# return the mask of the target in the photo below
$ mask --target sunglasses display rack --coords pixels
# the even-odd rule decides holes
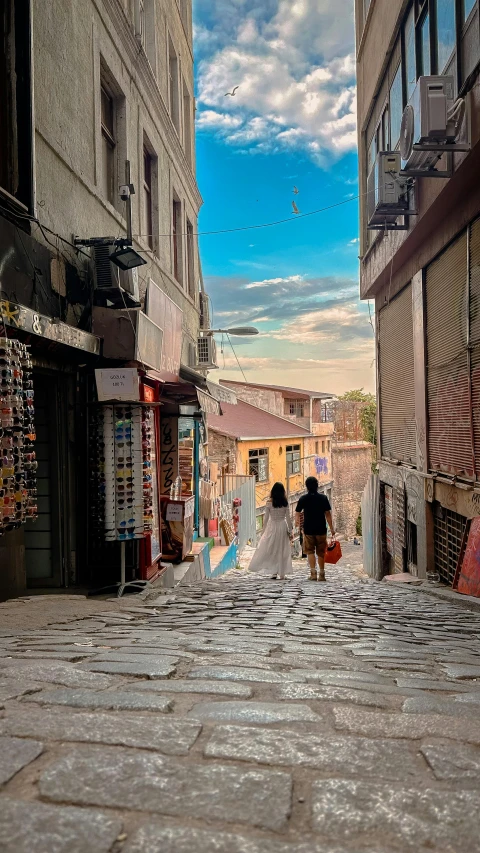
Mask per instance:
[[[1,455],[0,478],[0,535],[21,526],[29,519],[37,518],[36,458],[34,447],[35,434],[34,417],[34,401],[33,383],[31,377],[32,365],[27,346],[16,340],[2,337],[0,341],[0,445]]]
[[[89,444],[91,527],[95,539],[110,542],[118,541],[122,543],[121,556],[122,579],[117,594],[122,595],[125,586],[135,586],[143,589],[149,581],[135,581],[125,584],[125,543],[130,540],[141,539],[153,529],[153,478],[151,461],[154,438],[154,414],[148,406],[121,403],[93,407],[90,416],[90,440]]]

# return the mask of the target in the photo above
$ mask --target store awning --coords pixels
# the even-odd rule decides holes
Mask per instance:
[[[211,395],[205,392],[197,387],[196,391],[199,404],[201,409],[204,414],[221,415],[222,414],[220,405],[218,401],[214,399]]]
[[[235,405],[237,402],[237,397],[234,391],[228,388],[206,379],[206,384],[209,394],[216,400],[221,403],[223,402]]]
[[[200,408],[204,414],[222,415],[221,403],[237,404],[237,398],[234,392],[207,379],[203,375],[192,369],[182,365],[180,369],[180,383],[165,383],[164,388],[165,395],[180,400],[181,397],[187,397],[191,394],[197,398]],[[147,375],[153,378],[158,378],[155,371],[149,371]]]

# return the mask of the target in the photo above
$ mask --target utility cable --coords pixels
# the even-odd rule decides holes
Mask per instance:
[[[242,374],[244,381],[247,382],[247,379],[243,369],[241,365],[235,350],[229,334],[226,332],[226,336],[229,342],[236,360],[238,366]]]
[[[136,239],[145,239],[155,237],[161,237],[166,238],[186,236],[201,236],[234,233],[273,227],[322,213],[359,200],[364,195],[368,195],[368,192],[366,192],[327,206],[302,214],[295,216],[269,222],[236,227],[232,228],[203,231],[198,231],[188,235],[183,232],[175,234],[171,232],[156,235],[146,234],[137,234],[131,235]],[[44,225],[42,226],[37,218],[27,214],[20,214],[15,215],[36,223],[40,227],[57,237],[63,242],[90,259],[90,256],[79,247],[59,235],[51,229]],[[155,254],[154,250],[141,250],[145,254]],[[0,205],[0,210],[11,214],[12,212]]]
[[[192,236],[202,236],[231,233],[272,227],[322,213],[360,199],[360,194],[325,207],[314,210],[303,214],[299,214],[293,218],[291,217],[266,223],[248,225],[231,228],[206,231],[202,231],[194,232]],[[159,237],[186,236],[183,233],[175,235],[171,233],[155,235]],[[145,239],[154,235],[136,234],[132,237]]]

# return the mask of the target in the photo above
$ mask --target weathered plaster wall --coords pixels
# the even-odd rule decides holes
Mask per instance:
[[[124,183],[125,159],[130,161],[135,194],[132,198],[132,219],[135,248],[145,253],[149,263],[140,269],[139,279],[142,298],[150,276],[183,311],[185,340],[182,361],[188,364],[188,343],[197,340],[199,327],[198,296],[192,299],[183,286],[173,278],[172,205],[174,193],[182,203],[182,233],[186,233],[186,217],[196,227],[201,198],[196,184],[194,152],[189,162],[185,152],[182,94],[183,84],[192,98],[191,126],[193,142],[193,65],[190,27],[187,16],[183,23],[175,0],[160,0],[155,5],[155,19],[150,38],[152,45],[148,59],[135,37],[130,2],[123,7],[115,0],[106,0],[102,7],[94,0],[82,0],[68,4],[55,0],[34,0],[34,27],[36,196],[41,222],[70,241],[72,237],[117,236],[126,234],[125,205],[118,199],[113,205],[103,197],[102,184],[100,81],[103,66],[118,99],[116,154],[117,184]],[[148,242],[143,200],[143,153],[144,139],[156,161],[154,171],[159,190],[152,192],[155,219],[153,252]],[[180,135],[176,130],[168,112],[168,44],[170,39],[178,56],[181,79],[179,91],[180,117]],[[184,235],[182,249],[183,279],[186,283],[186,239]],[[194,255],[194,282],[200,280],[196,247]]]
[[[236,440],[232,437],[221,434],[209,428],[208,437],[208,457],[210,462],[217,463],[220,468],[228,463],[229,467],[229,473],[236,474],[237,460],[237,451]]]
[[[332,455],[334,486],[333,493],[333,504],[334,522],[337,532],[351,539],[356,534],[356,524],[361,508],[361,498],[371,470],[373,447],[369,444],[334,444]]]

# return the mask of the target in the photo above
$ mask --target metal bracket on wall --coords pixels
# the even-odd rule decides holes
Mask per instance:
[[[450,179],[453,175],[453,152],[450,146],[425,146],[415,145],[413,150],[447,152],[447,169],[441,171],[434,168],[424,169],[407,169],[403,170],[399,173],[401,177],[419,178],[420,177]],[[470,146],[462,146],[455,147],[455,151],[470,151]]]

